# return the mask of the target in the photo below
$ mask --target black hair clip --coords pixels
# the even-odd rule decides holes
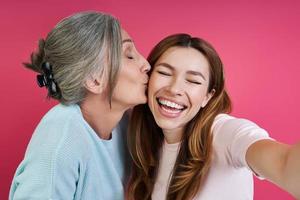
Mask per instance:
[[[46,86],[47,82],[46,83],[46,79],[44,75],[39,74],[38,76],[37,74],[37,82],[39,87],[43,87]]]
[[[46,86],[50,94],[50,95],[54,95],[59,94],[59,89],[55,81],[53,76],[52,67],[49,62],[45,62],[43,63],[41,68],[43,73],[38,75],[37,76],[37,82],[40,88]]]
[[[44,62],[42,65],[42,69],[44,73],[45,74],[49,76],[51,76],[50,78],[52,78],[52,72],[52,67],[49,62]]]

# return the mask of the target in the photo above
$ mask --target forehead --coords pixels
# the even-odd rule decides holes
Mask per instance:
[[[126,49],[130,48],[131,47],[133,49],[135,49],[134,42],[127,32],[123,29],[121,31],[122,42],[123,50]]]
[[[208,61],[204,55],[199,51],[193,48],[189,47],[172,47],[165,51],[155,64],[158,65],[161,63],[166,63],[172,66],[177,70],[191,70],[200,71],[202,72],[209,71],[209,65]]]
[[[123,29],[121,29],[121,34],[122,40],[124,40],[131,39],[131,38],[127,32]]]

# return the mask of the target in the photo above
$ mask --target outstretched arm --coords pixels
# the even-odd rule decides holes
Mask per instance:
[[[291,194],[298,199],[300,199],[300,142],[292,146],[274,141],[270,140],[261,140],[252,144],[248,149],[246,155],[246,160],[251,169],[261,176],[265,178],[274,183]]]

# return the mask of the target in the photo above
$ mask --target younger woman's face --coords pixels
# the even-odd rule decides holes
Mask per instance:
[[[158,126],[162,128],[165,135],[168,134],[178,142],[180,140],[183,129],[192,118],[199,112],[200,108],[205,106],[208,102],[212,95],[208,93],[209,77],[209,64],[205,56],[199,51],[193,48],[187,47],[172,47],[167,50],[158,60],[153,67],[154,67],[153,71],[150,77],[148,88],[148,103],[152,113]]]
[[[138,104],[146,103],[147,99],[145,91],[147,87],[148,81],[148,77],[147,73],[150,69],[150,66],[146,59],[139,53],[135,47],[134,42],[125,30],[122,30],[122,56],[121,65],[115,89],[112,98],[112,102],[116,105],[120,105],[125,108],[134,106]]]

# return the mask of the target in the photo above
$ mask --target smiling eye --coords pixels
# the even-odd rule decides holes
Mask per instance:
[[[202,83],[197,81],[189,80],[187,80],[188,82],[193,84],[202,85]]]
[[[171,76],[171,74],[163,71],[156,71],[160,74],[166,76]]]

